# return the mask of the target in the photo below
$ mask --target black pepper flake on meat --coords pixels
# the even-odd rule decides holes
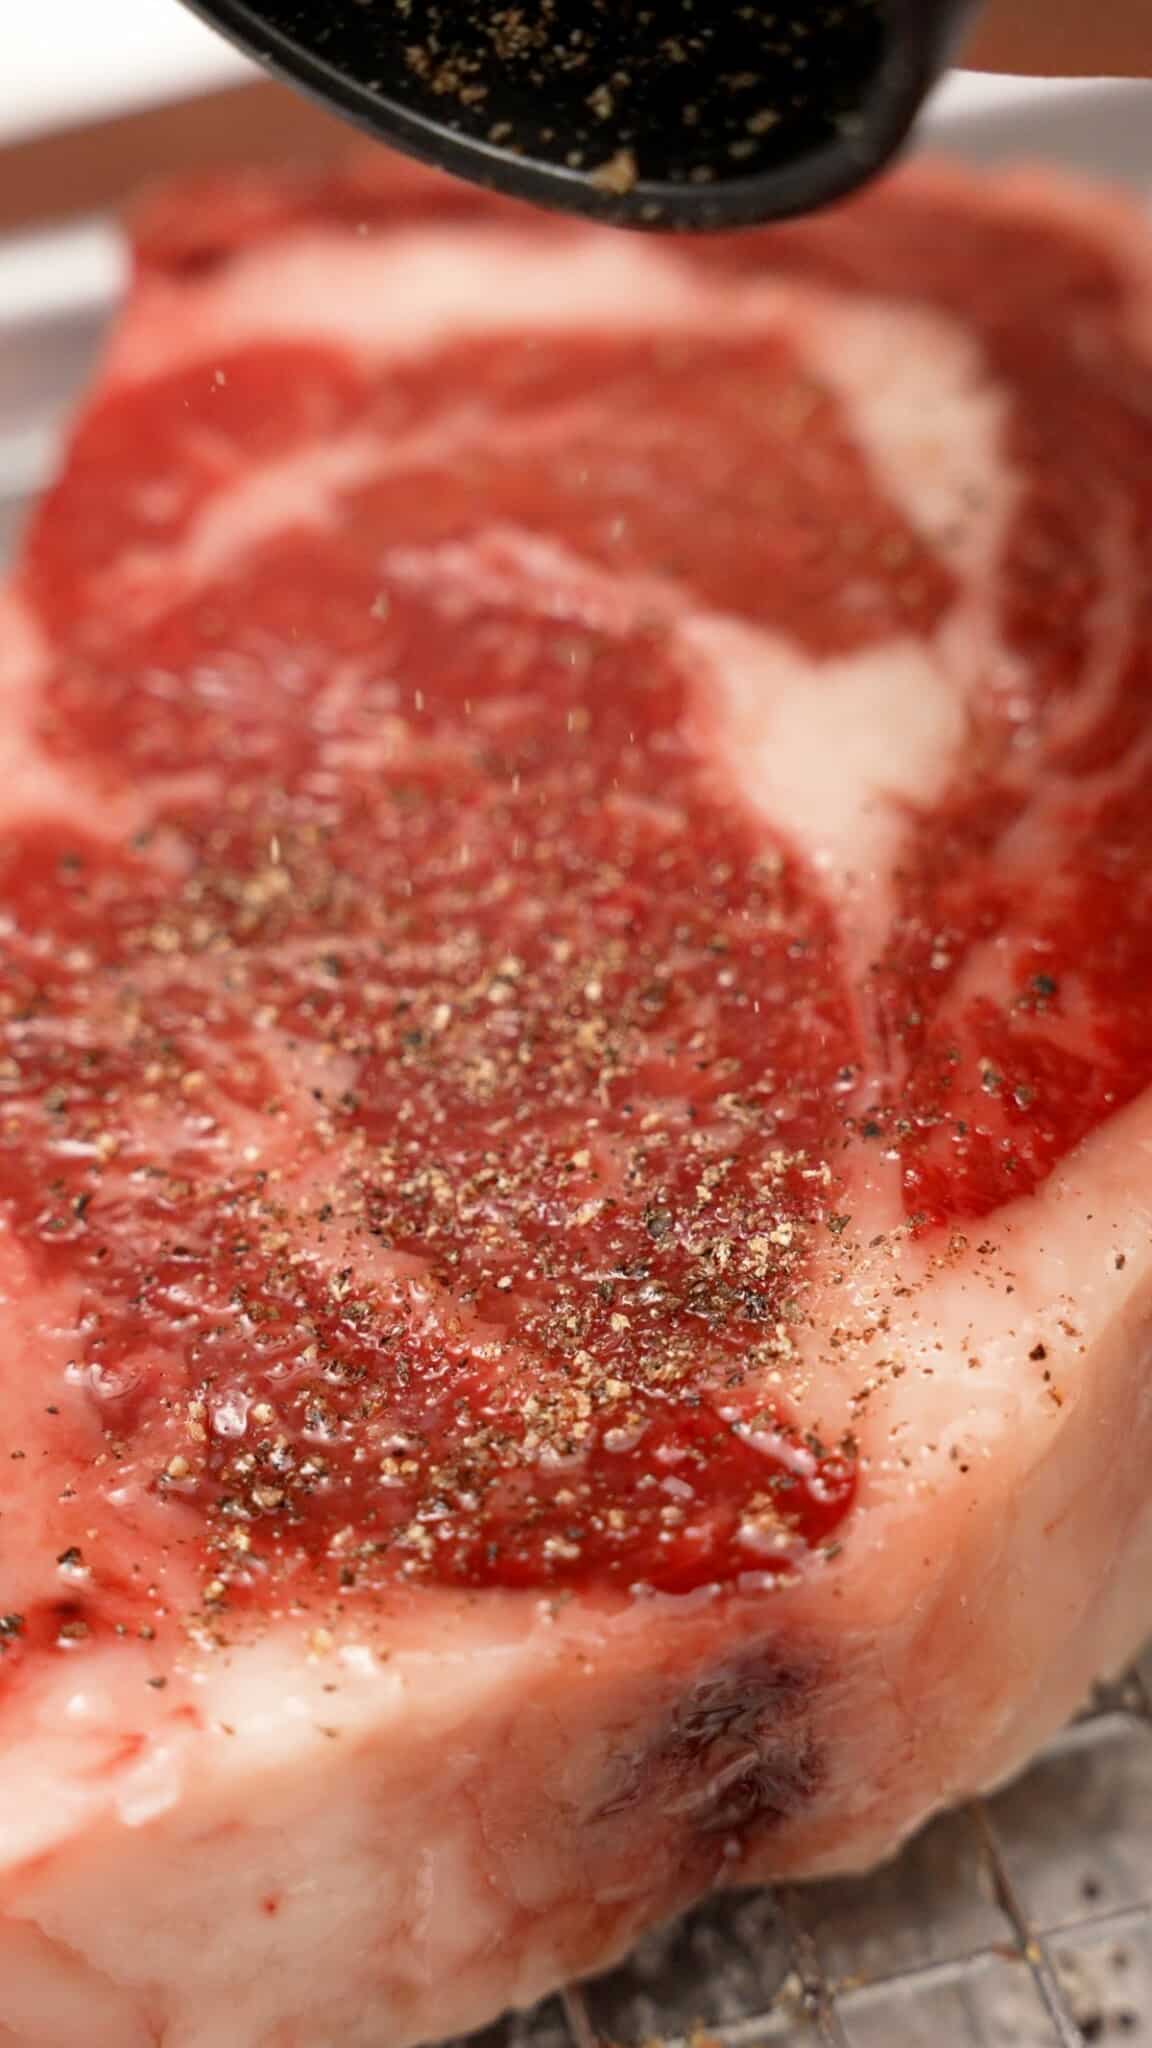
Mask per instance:
[[[825,1158],[835,1087],[854,1050],[850,1013],[832,990],[823,908],[798,864],[717,803],[707,764],[665,740],[680,725],[685,679],[661,632],[530,621],[510,636],[500,610],[449,619],[402,581],[375,612],[376,569],[321,639],[325,680],[343,637],[370,633],[370,668],[422,729],[398,768],[316,776],[326,731],[302,720],[299,761],[270,777],[266,749],[236,762],[223,808],[212,788],[161,821],[192,854],[178,884],[132,871],[118,921],[104,914],[104,867],[93,866],[84,984],[101,1065],[63,1068],[51,1032],[7,1034],[35,1104],[57,1088],[49,1193],[73,1229],[36,1255],[94,1305],[70,1348],[69,1374],[102,1431],[101,1461],[146,1483],[155,1513],[194,1557],[196,1612],[175,1617],[203,1638],[294,1599],[367,1604],[399,1579],[562,1588],[576,1580],[675,1587],[792,1572],[849,1510],[855,1454],[841,1444],[805,1451],[799,1354],[810,1263],[829,1252],[821,1225],[846,1188]],[[14,1133],[3,1163],[31,1231],[45,1209],[23,1132]],[[242,578],[231,617],[218,596],[204,630],[226,648],[261,612]],[[304,624],[289,636],[304,688],[320,590],[275,591]],[[93,1590],[93,1630],[139,1620],[104,1579]],[[764,1402],[764,1374],[777,1386],[755,1442],[736,1427],[743,1404]],[[62,1016],[76,995],[74,952],[51,995]],[[649,1483],[663,1459],[685,1490],[672,1497]],[[194,692],[170,699],[177,722],[198,715]],[[174,739],[179,770],[203,742]]]
[[[1055,999],[1058,993],[1058,981],[1048,973],[1038,973],[1032,977],[1030,985],[1031,991],[1038,1004],[1046,1004]]]

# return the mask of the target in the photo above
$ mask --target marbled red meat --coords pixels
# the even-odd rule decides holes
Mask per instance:
[[[1111,202],[1025,179],[992,186],[922,171],[816,224],[699,245],[641,242],[545,220],[375,160],[326,181],[245,179],[164,197],[142,219],[134,295],[0,612],[0,1303],[8,1473],[0,1673],[9,1718],[0,1764],[0,2031],[40,2048],[381,2048],[464,2028],[617,1955],[641,1928],[716,1883],[858,1866],[889,1850],[927,1811],[1011,1769],[1148,1622],[1150,1399],[1152,976],[1152,253],[1142,223]]]

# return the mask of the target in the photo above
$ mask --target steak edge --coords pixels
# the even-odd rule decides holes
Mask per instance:
[[[615,1959],[643,1929],[716,1886],[866,1867],[936,1808],[1004,1777],[1136,1646],[1149,1618],[1152,905],[1152,253],[1139,216],[1071,185],[917,170],[814,224],[703,244],[645,243],[544,219],[373,158],[326,179],[244,178],[178,189],[143,210],[130,304],[0,608],[0,1291],[8,1464],[0,1681],[4,1688],[0,2034],[42,2048],[380,2048],[460,2032]]]

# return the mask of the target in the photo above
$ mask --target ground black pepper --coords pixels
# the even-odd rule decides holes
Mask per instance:
[[[405,0],[399,6],[363,5],[331,10],[331,23],[318,27],[313,0],[263,0],[261,14],[268,23],[322,53],[329,43],[340,69],[368,80],[398,80],[403,101],[447,126],[510,151],[586,173],[603,191],[625,193],[639,178],[698,184],[752,174],[818,150],[851,125],[880,63],[885,41],[881,0],[805,0],[804,6],[762,6],[739,0],[654,0],[654,4],[621,6],[613,0],[525,0],[492,9],[473,0]]]

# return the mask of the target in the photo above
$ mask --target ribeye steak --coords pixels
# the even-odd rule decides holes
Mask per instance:
[[[4,1421],[0,2040],[32,2048],[393,2048],[469,2026],[616,1956],[643,1927],[715,1885],[867,1865],[934,1808],[1005,1774],[1135,1642],[1152,1612],[1152,253],[1136,215],[1073,188],[918,171],[838,214],[769,236],[658,244],[538,218],[376,160],[333,176],[196,185],[142,214],[136,288],[59,482],[33,524],[0,621],[0,1354]]]

